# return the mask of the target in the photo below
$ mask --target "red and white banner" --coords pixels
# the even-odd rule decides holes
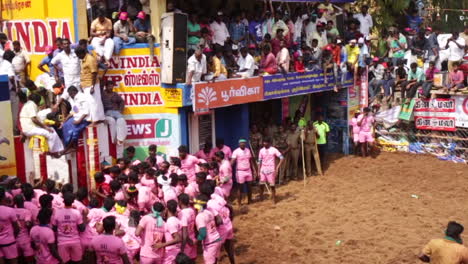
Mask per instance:
[[[456,131],[455,119],[456,121],[456,106],[455,99],[436,98],[434,99],[417,99],[414,108],[414,116],[415,124],[417,129],[429,130],[450,131]]]
[[[455,99],[456,109],[455,114],[456,120],[456,124],[454,124],[458,127],[463,127],[468,128],[468,96],[452,96],[454,97],[451,97]]]

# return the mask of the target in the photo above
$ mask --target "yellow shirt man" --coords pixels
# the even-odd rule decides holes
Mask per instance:
[[[349,45],[346,45],[347,58],[347,62],[353,65],[357,63],[359,56],[360,52],[360,48],[356,44],[350,45],[352,44],[347,44]],[[354,41],[356,40],[351,40]]]
[[[227,71],[224,65],[222,64],[220,59],[216,56],[213,57],[214,73],[214,77],[219,77],[222,73],[227,79]]]
[[[453,264],[468,263],[468,249],[463,245],[451,240],[445,239],[432,239],[423,249],[422,253],[430,258],[430,264]]]
[[[98,72],[98,68],[97,61],[94,56],[90,55],[91,54],[86,54],[81,63],[81,88],[85,88],[93,86],[93,73],[97,73]]]

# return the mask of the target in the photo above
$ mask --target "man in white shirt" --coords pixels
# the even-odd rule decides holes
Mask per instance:
[[[70,100],[69,99],[72,109],[71,114],[63,124],[63,138],[66,149],[62,152],[67,153],[71,150],[75,148],[82,131],[89,125],[91,120],[90,113],[90,108],[87,96],[81,92],[79,92],[77,88],[72,86],[67,89],[67,94],[69,94]]]
[[[312,41],[313,39],[317,39],[318,41],[318,48],[322,48],[328,44],[328,41],[326,32],[324,29],[325,24],[319,23],[316,26],[316,31],[311,34],[309,39],[307,39],[307,45],[308,43],[309,47],[312,47]]]
[[[281,49],[278,53],[276,57],[277,60],[278,70],[285,74],[289,72],[290,58],[289,51],[287,48],[286,42],[283,40],[282,40],[280,46],[281,44]]]
[[[187,68],[187,85],[191,85],[194,82],[200,82],[202,78],[203,75],[207,73],[207,66],[206,57],[202,52],[201,50],[196,50],[194,54],[189,58]]]
[[[461,61],[464,55],[464,51],[466,44],[464,39],[460,37],[458,32],[453,32],[452,35],[447,41],[446,47],[444,48],[449,50],[448,64],[448,68],[449,72],[452,72],[453,67],[453,63]]]
[[[55,77],[57,82],[59,82],[59,72],[61,71],[63,72],[65,89],[64,93],[62,94],[62,98],[68,100],[67,88],[71,86],[80,87],[80,70],[81,72],[80,60],[73,50],[71,49],[70,44],[70,39],[62,39],[62,46],[63,50],[58,55],[53,58],[51,62],[54,67],[56,72]],[[63,67],[61,68],[58,67],[59,63]]]
[[[13,59],[12,63],[15,73],[19,78],[20,83],[24,86],[26,79],[28,79],[27,71],[27,67],[29,66],[31,61],[29,56],[27,52],[22,48],[19,41],[14,41],[13,44],[13,48],[15,55]]]
[[[21,110],[20,115],[20,121],[22,132],[25,136],[29,137],[36,136],[42,136],[47,138],[49,148],[49,152],[54,155],[59,156],[63,149],[63,145],[61,140],[58,135],[53,128],[51,128],[40,122],[37,115],[39,111],[38,106],[41,100],[41,96],[34,93],[29,96],[29,100],[25,103]]]
[[[353,15],[355,16],[352,16],[360,22],[360,31],[364,36],[368,36],[370,33],[373,26],[373,22],[372,17],[369,13],[368,15],[368,9],[369,9],[367,5],[363,5],[361,8],[361,13]]]
[[[10,99],[13,121],[15,134],[18,134],[18,130],[16,124],[17,124],[19,108],[19,101],[17,95],[17,84],[16,80],[13,66],[11,62],[15,56],[14,52],[10,50],[6,50],[0,58],[0,75],[7,75],[9,80]]]
[[[238,60],[237,64],[239,65],[239,69],[238,74],[239,75],[243,78],[248,78],[254,76],[255,66],[255,62],[253,56],[248,53],[248,49],[246,47],[242,47],[240,51],[241,55]]]
[[[218,12],[216,18],[214,22],[210,24],[210,27],[213,32],[213,38],[212,40],[213,44],[218,45],[224,47],[224,43],[230,38],[229,32],[225,24],[222,20],[223,13],[222,12]]]

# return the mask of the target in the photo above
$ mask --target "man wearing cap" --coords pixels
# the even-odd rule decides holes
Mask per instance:
[[[140,11],[137,15],[136,19],[134,22],[134,27],[136,32],[135,34],[136,42],[139,43],[148,43],[150,50],[150,57],[154,59],[155,61],[154,52],[154,47],[155,37],[150,33],[151,27],[149,17],[144,11]]]
[[[197,49],[193,55],[189,58],[187,68],[187,85],[190,85],[194,82],[200,82],[202,79],[203,75],[207,73],[207,66],[206,57],[202,52],[201,50]]]
[[[247,143],[246,139],[241,138],[239,141],[239,147],[232,152],[231,162],[231,166],[234,166],[234,163],[236,163],[236,181],[239,185],[238,190],[239,188],[238,202],[239,206],[241,205],[244,192],[247,192],[248,204],[251,204],[252,198],[251,185],[255,175],[257,175],[256,170],[255,172],[254,157],[250,149],[246,147]]]
[[[360,22],[360,27],[359,31],[365,36],[368,36],[373,26],[373,22],[372,17],[368,12],[369,7],[367,5],[363,5],[361,8],[361,13],[353,15],[355,16],[352,16]]]
[[[212,43],[216,46],[224,47],[225,42],[230,38],[230,35],[226,25],[225,24],[222,20],[223,14],[222,12],[218,12],[214,22],[210,24],[210,27],[213,33],[213,39]]]
[[[115,23],[113,27],[114,31],[114,54],[119,55],[122,48],[122,47],[130,45],[135,43],[136,39],[133,37],[129,36],[129,34],[135,32],[135,30],[133,26],[129,21],[128,14],[127,12],[121,12],[119,16],[119,20]]]
[[[349,71],[353,71],[357,65],[360,52],[360,48],[355,44],[358,42],[354,39],[352,40],[350,40],[348,45],[345,47],[347,55],[347,62]]]
[[[54,77],[55,71],[53,70],[53,66],[51,62],[53,57],[53,51],[54,51],[52,46],[46,46],[45,50],[46,56],[42,59],[38,65],[38,69],[43,72],[48,74],[49,76]],[[48,66],[48,70],[47,70],[43,67],[46,65]]]
[[[19,78],[20,84],[23,85],[28,78],[27,69],[31,62],[30,58],[27,52],[21,46],[19,41],[14,41],[13,44],[13,50],[15,54],[15,56],[12,61],[12,63],[15,73]]]
[[[97,12],[98,17],[92,22],[90,28],[92,40],[91,41],[91,45],[95,50],[100,59],[108,66],[109,65],[109,61],[112,55],[114,48],[114,42],[111,37],[112,31],[112,21],[105,17],[105,12],[103,9],[99,9]]]

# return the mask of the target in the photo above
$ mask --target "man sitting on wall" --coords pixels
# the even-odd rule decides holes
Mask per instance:
[[[112,141],[114,144],[117,137],[117,144],[121,145],[126,138],[127,134],[127,125],[122,113],[125,107],[125,103],[121,96],[112,90],[115,85],[113,81],[108,81],[105,83],[104,90],[102,96],[102,103],[104,108],[106,121],[108,123]]]
[[[113,28],[111,20],[105,17],[105,10],[100,9],[96,12],[98,17],[91,23],[91,38],[92,36],[91,45],[95,50],[98,56],[99,60],[103,62],[109,67],[109,61],[112,55],[114,48],[114,42],[111,37]]]
[[[21,128],[23,135],[27,137],[40,136],[47,138],[49,153],[52,155],[58,157],[64,149],[63,145],[58,135],[53,128],[51,128],[39,121],[39,119],[37,115],[39,111],[39,104],[41,100],[41,96],[33,92],[29,97],[29,99],[26,103],[22,108],[20,114],[20,122]]]
[[[70,86],[67,91],[72,101],[72,110],[63,125],[62,131],[64,143],[66,147],[65,153],[75,148],[82,131],[90,124],[90,108],[88,98],[84,93],[78,91],[77,87]]]

